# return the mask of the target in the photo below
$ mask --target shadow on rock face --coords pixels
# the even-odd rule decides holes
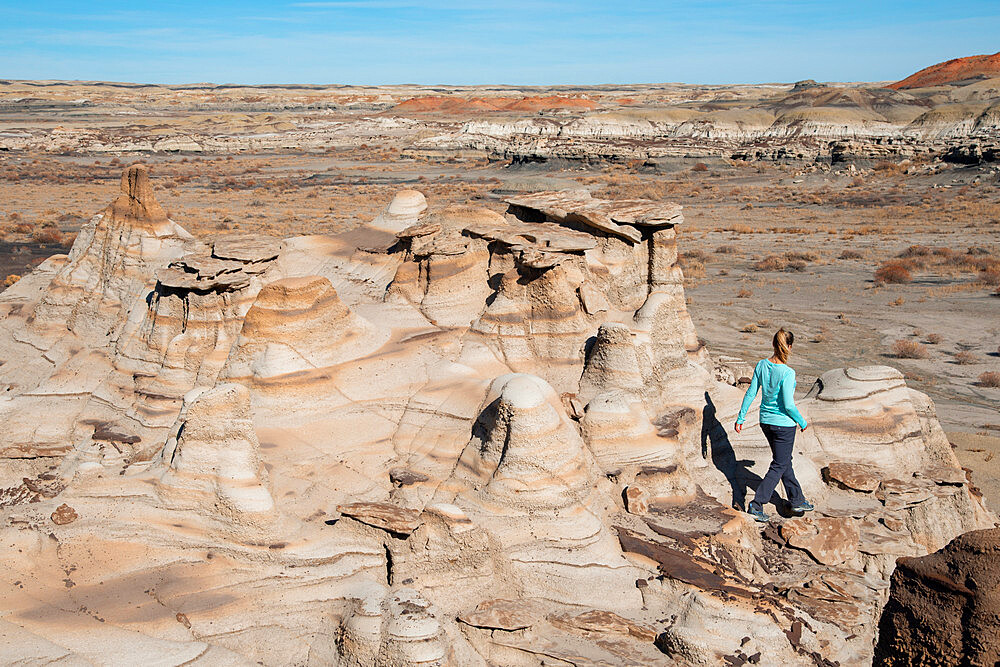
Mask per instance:
[[[750,460],[738,460],[725,429],[716,416],[716,408],[708,392],[705,392],[705,406],[703,410],[702,434],[701,436],[702,456],[707,458],[709,454],[714,465],[726,478],[732,489],[732,507],[741,511],[745,508],[747,487],[755,488],[762,479],[750,470],[754,462]]]

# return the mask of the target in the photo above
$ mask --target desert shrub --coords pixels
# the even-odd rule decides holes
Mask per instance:
[[[981,272],[980,279],[984,284],[991,286],[1000,286],[1000,268],[990,268]]]
[[[705,172],[709,169],[706,164],[701,162],[697,162],[692,168],[692,172]]]
[[[799,260],[795,260],[787,263],[786,268],[787,270],[798,271],[804,271],[808,266],[807,262]]]
[[[842,252],[839,258],[843,260],[855,260],[863,258],[863,254],[856,250],[851,249],[847,249]]]
[[[714,252],[718,254],[733,254],[737,253],[737,247],[730,245],[723,245],[716,248]]]
[[[700,250],[691,250],[680,254],[679,261],[683,264],[687,262],[699,262],[703,263],[709,259],[708,254]]]
[[[753,296],[753,292],[746,288],[741,288],[736,295],[737,298],[749,298]]]
[[[740,331],[744,333],[755,333],[759,328],[754,324],[748,324],[742,327]]]
[[[681,265],[686,278],[699,278],[705,276],[705,265],[700,262],[690,261]]]
[[[898,255],[900,258],[921,257],[929,256],[933,253],[934,249],[923,245],[912,245]]]
[[[5,279],[3,283],[4,287],[9,287],[15,283],[19,280],[21,276],[16,274],[9,274]]]
[[[11,231],[18,233],[31,233],[35,227],[30,223],[22,222],[16,224],[12,226]]]
[[[799,252],[791,251],[785,253],[784,257],[788,260],[794,262],[794,261],[811,262],[818,260],[819,256],[817,253],[809,251],[805,252]]]
[[[971,365],[978,362],[978,357],[969,351],[958,351],[953,358],[956,363],[962,365]]]
[[[923,359],[928,358],[929,354],[925,346],[916,341],[908,340],[897,340],[892,347],[892,352],[895,357],[905,359]]]
[[[880,160],[872,166],[873,171],[888,174],[901,174],[906,172],[906,167],[899,163],[886,160]]]
[[[45,227],[34,232],[31,237],[34,242],[39,243],[59,243],[62,239],[62,235],[57,228]]]
[[[995,388],[1000,388],[1000,372],[989,371],[991,372],[985,372],[980,375],[978,379],[978,384],[981,386]]]
[[[925,337],[925,341],[929,344],[935,345],[941,343],[943,339],[941,335],[934,333],[930,333]]]
[[[909,268],[903,263],[894,261],[884,264],[875,271],[874,278],[876,283],[881,284],[903,284],[912,281],[912,275]]]
[[[769,255],[751,265],[751,268],[756,271],[773,271],[784,270],[788,264],[785,259],[776,255]]]

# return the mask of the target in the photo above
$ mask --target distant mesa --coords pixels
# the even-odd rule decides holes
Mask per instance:
[[[953,59],[927,67],[904,79],[888,86],[897,90],[920,88],[942,85],[963,81],[979,77],[991,77],[1000,76],[1000,52],[992,55],[979,55]]]

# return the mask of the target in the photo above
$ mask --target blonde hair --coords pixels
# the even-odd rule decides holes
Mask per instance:
[[[791,331],[787,331],[781,327],[775,334],[772,341],[775,357],[782,363],[787,363],[794,340],[794,335]]]

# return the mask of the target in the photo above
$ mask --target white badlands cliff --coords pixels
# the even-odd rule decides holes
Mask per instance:
[[[54,256],[0,296],[0,411],[0,526],[6,565],[0,579],[0,663],[108,664],[573,665],[856,664],[871,659],[875,629],[896,559],[936,551],[957,535],[995,523],[957,463],[926,396],[907,387],[900,373],[888,367],[837,369],[823,375],[799,406],[813,426],[797,440],[796,467],[816,516],[786,518],[763,531],[738,510],[770,459],[760,430],[728,431],[743,392],[730,384],[742,371],[711,360],[687,314],[674,234],[681,208],[647,201],[604,202],[573,191],[511,198],[507,216],[471,206],[429,211],[420,192],[403,191],[376,221],[337,236],[195,240],[160,209],[143,166],[128,167],[117,199],[85,227],[68,256]]]

